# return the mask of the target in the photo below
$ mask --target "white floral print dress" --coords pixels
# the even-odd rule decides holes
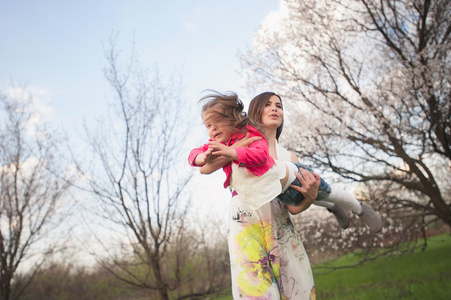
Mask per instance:
[[[299,235],[292,224],[288,210],[284,204],[275,199],[259,208],[254,210],[240,200],[240,196],[234,193],[230,206],[228,239],[231,264],[233,299],[243,299],[273,300],[282,299],[315,299],[314,281],[310,264],[308,257]],[[277,143],[276,149],[279,160],[291,160],[291,154]]]

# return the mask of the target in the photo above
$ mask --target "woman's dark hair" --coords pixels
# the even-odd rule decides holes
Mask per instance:
[[[202,115],[207,111],[216,106],[219,105],[218,109],[212,110],[208,119],[203,121],[210,121],[215,122],[221,120],[228,120],[232,124],[231,126],[237,129],[243,129],[248,125],[252,125],[252,123],[247,115],[244,111],[244,106],[241,100],[239,99],[237,94],[233,92],[227,92],[224,94],[215,91],[211,91],[214,93],[204,96],[199,101],[202,105]]]
[[[250,119],[253,123],[258,125],[260,128],[264,126],[261,121],[262,116],[265,106],[269,100],[272,96],[277,96],[280,100],[282,105],[282,100],[280,96],[272,92],[265,92],[258,95],[251,100],[249,107],[248,115]],[[276,133],[276,140],[278,140],[282,132],[283,128],[283,118],[282,121],[281,125],[277,128]]]

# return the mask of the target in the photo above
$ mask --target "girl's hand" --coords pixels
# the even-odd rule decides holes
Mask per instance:
[[[211,141],[208,143],[209,147],[210,148],[207,149],[212,151],[212,155],[216,156],[220,156],[233,160],[238,160],[238,156],[236,151],[234,149],[223,144],[215,141]]]
[[[215,155],[212,154],[210,159],[200,168],[200,172],[203,174],[210,174],[221,168],[232,160],[231,158],[227,158],[223,156],[219,156]],[[231,149],[242,147],[247,147],[254,142],[262,139],[262,138],[258,136],[250,138],[249,139],[250,134],[248,132],[245,137],[238,141],[233,145],[228,148],[232,148]],[[211,149],[206,151],[213,151],[212,147]],[[236,161],[239,158],[235,158]]]
[[[213,150],[209,148],[208,150],[203,153],[200,153],[200,154],[196,156],[194,163],[197,166],[202,166],[214,159],[216,158],[216,157],[212,155]]]

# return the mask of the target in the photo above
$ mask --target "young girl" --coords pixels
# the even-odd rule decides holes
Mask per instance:
[[[209,174],[218,168],[211,168],[211,162],[222,156],[229,161],[223,167],[226,177],[224,184],[225,189],[229,184],[252,209],[257,209],[277,197],[283,203],[293,206],[298,206],[304,198],[303,194],[290,186],[293,185],[301,186],[300,182],[296,177],[296,172],[301,168],[314,172],[300,163],[275,161],[269,154],[268,143],[263,135],[250,120],[243,110],[244,106],[235,93],[209,95],[201,99],[204,103],[202,110],[202,117],[210,138],[209,142],[201,147],[192,150],[189,156],[189,163],[193,166],[203,167],[200,172]],[[337,187],[332,187],[321,178],[321,182],[316,200],[324,200],[340,206],[355,207],[353,211],[357,213],[373,232],[378,232],[382,226],[381,220],[370,206],[362,204],[350,194]],[[255,141],[247,147],[233,147],[236,141],[244,137],[248,132],[251,137],[261,137],[261,140]]]

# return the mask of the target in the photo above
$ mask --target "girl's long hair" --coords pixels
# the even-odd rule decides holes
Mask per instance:
[[[211,91],[214,92],[203,97],[199,101],[199,103],[202,103],[202,115],[209,110],[210,114],[209,119],[204,121],[209,121],[214,123],[222,120],[226,120],[230,122],[232,127],[238,130],[245,131],[245,126],[250,125],[255,127],[259,129],[250,119],[244,110],[244,105],[236,93],[230,91],[223,94],[215,91]],[[210,109],[218,105],[218,109],[212,110]]]

